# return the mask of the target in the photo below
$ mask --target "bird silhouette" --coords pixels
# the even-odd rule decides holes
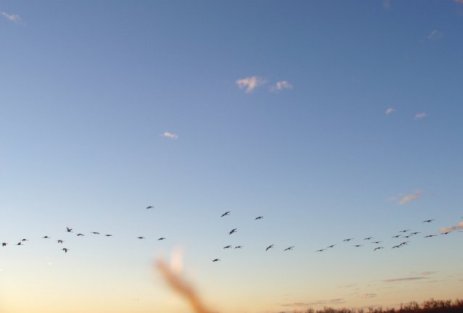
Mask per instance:
[[[235,228],[229,231],[229,235],[231,235],[237,231],[237,228]]]
[[[376,250],[384,249],[384,247],[382,246],[378,246],[380,247],[375,247],[373,251],[378,251]]]
[[[395,235],[391,238],[399,238],[401,236],[399,235]]]
[[[49,239],[49,236],[46,235],[41,238],[45,239]]]
[[[243,247],[240,245],[238,245],[233,248],[235,249],[240,249]]]
[[[152,209],[153,207],[153,205],[149,205],[145,208],[148,209]]]
[[[316,252],[322,252],[326,249],[318,249],[320,250],[316,250]]]
[[[326,248],[332,248],[336,245],[334,244],[330,245]]]
[[[140,239],[144,239],[144,237],[143,236],[139,236],[136,238]]]
[[[373,238],[371,237],[368,237],[364,238],[364,240],[371,240]]]
[[[263,216],[258,216],[254,218],[256,219],[254,220],[259,220],[263,219]]]
[[[286,248],[285,247],[284,251],[289,251],[294,249],[294,246],[290,246]]]
[[[25,238],[21,239],[22,243],[23,242],[29,241]]]
[[[222,248],[224,249],[229,249],[233,246],[229,245],[227,245]]]
[[[428,220],[424,220],[423,223],[430,223],[434,221],[434,219],[426,219]]]
[[[93,230],[92,234],[99,235],[101,233],[94,231]]]
[[[361,247],[363,246],[359,244],[358,244],[354,245],[354,247],[358,247],[356,248]]]
[[[266,251],[267,251],[275,246],[273,245],[275,244],[270,244],[272,245],[267,246],[265,250]]]
[[[352,238],[346,238],[348,239],[344,239],[343,242],[348,242],[354,239]]]
[[[68,232],[72,232],[72,228],[68,227],[66,227],[66,231]]]
[[[437,236],[432,234],[431,235],[427,235],[423,238],[429,238]]]
[[[159,237],[158,240],[161,241],[167,239],[164,237]]]
[[[211,261],[213,262],[217,262],[221,260],[218,258],[216,258]]]
[[[400,246],[402,245],[396,245],[392,247],[393,249],[398,248],[402,247]]]
[[[381,241],[375,241],[372,243],[377,244],[381,243]]]
[[[75,236],[84,236],[84,234],[80,233],[79,233]]]
[[[409,231],[408,229],[407,229],[405,229],[398,232],[405,233]]]
[[[67,253],[69,249],[67,248],[62,248],[62,250],[66,253]]]
[[[18,246],[23,244],[22,243],[21,241],[17,243]]]
[[[2,247],[6,247],[8,243],[6,242],[2,242]]]
[[[230,214],[231,212],[232,211],[228,211],[224,212],[221,216],[222,217],[224,217]]]
[[[112,234],[105,234],[106,237],[112,237]]]
[[[56,241],[60,244],[63,244],[63,240],[58,240]]]

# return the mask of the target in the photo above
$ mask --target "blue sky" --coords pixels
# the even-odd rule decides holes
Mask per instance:
[[[462,138],[463,5],[457,1],[203,1],[193,2],[171,1],[45,1],[35,2],[0,0],[0,211],[0,241],[10,243],[0,259],[0,299],[7,313],[35,312],[17,299],[21,293],[36,294],[37,312],[54,312],[50,298],[42,294],[60,294],[65,301],[55,305],[57,313],[70,303],[85,303],[79,312],[146,312],[153,308],[166,312],[178,312],[185,308],[152,275],[151,261],[160,256],[167,257],[176,247],[184,251],[185,272],[223,312],[270,312],[293,309],[293,303],[359,306],[366,304],[394,305],[411,300],[457,297],[463,278],[460,227],[449,235],[425,240],[423,236],[462,223]],[[405,248],[390,250],[394,242],[390,237],[405,228],[423,232]],[[362,239],[370,235],[383,242],[385,249],[376,254]],[[54,242],[58,238],[64,239],[71,252],[65,256]],[[65,233],[66,225],[86,234],[84,239]],[[242,251],[223,251],[225,244],[243,244]],[[113,238],[90,237],[90,231],[114,234]],[[319,255],[314,251],[336,243],[336,248]],[[14,247],[15,242],[24,237],[31,240],[23,247]],[[362,249],[341,242],[352,236]],[[100,299],[113,299],[116,292],[119,302],[109,305]],[[263,249],[272,242],[276,246],[271,255]],[[290,254],[280,251],[291,244],[296,247]],[[236,226],[239,232],[229,237],[228,231]],[[229,209],[233,214],[221,219],[220,215]],[[72,279],[77,287],[62,287]],[[253,221],[258,214],[265,216],[263,221]],[[51,242],[39,239],[49,233]],[[144,242],[135,239],[140,235],[148,237]],[[421,223],[431,217],[434,223]],[[143,209],[153,203],[154,210]]]

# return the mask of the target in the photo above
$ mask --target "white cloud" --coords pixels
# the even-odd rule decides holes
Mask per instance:
[[[418,120],[426,118],[429,115],[425,112],[419,112],[415,114],[415,119]]]
[[[21,17],[19,15],[6,13],[7,12],[0,11],[0,15],[11,22],[17,23],[21,21]]]
[[[278,81],[273,85],[271,86],[270,90],[273,91],[281,91],[287,89],[293,89],[293,88],[292,84],[287,81],[283,80],[282,81]]]
[[[237,86],[241,89],[245,89],[246,94],[247,93],[251,93],[258,87],[264,84],[265,82],[266,81],[262,78],[257,76],[252,76],[248,77],[242,78],[236,81]]]
[[[428,34],[427,39],[430,40],[435,40],[440,39],[443,35],[444,34],[440,31],[435,29],[433,30]]]
[[[389,115],[395,112],[396,110],[395,108],[391,107],[387,108],[385,111],[385,115]]]
[[[398,200],[398,203],[401,205],[403,205],[416,200],[421,197],[422,193],[421,191],[417,191],[417,192],[404,195],[400,196]]]
[[[162,137],[173,140],[177,140],[179,136],[176,134],[172,132],[166,131],[160,135],[162,136]]]

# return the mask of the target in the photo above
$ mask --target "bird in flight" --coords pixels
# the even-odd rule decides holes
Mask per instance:
[[[373,238],[371,237],[368,237],[364,238],[364,240],[371,240]]]
[[[145,208],[147,209],[151,209],[155,207],[153,205],[149,205]]]
[[[401,233],[405,233],[409,231],[408,229],[405,229],[400,231]]]
[[[229,211],[224,212],[221,216],[222,217],[224,217],[230,214],[232,212]]]
[[[2,247],[8,246],[7,245],[7,243],[6,242],[2,242]]]
[[[79,233],[75,236],[84,236],[84,234],[80,233]]]
[[[375,247],[373,251],[377,251],[378,250],[383,249],[385,248],[381,246],[379,247]]]
[[[393,236],[393,238],[399,238],[400,236],[401,235],[397,235]]]
[[[437,236],[432,234],[431,235],[427,235],[423,238],[430,238],[435,236]]]
[[[266,251],[267,251],[275,246],[273,245],[275,244],[270,244],[272,245],[267,246],[265,250]]]
[[[348,239],[344,239],[343,242],[348,242],[354,239],[352,238],[346,238]]]
[[[66,227],[66,231],[68,232],[72,232],[72,228],[68,227]]]
[[[16,244],[18,245],[22,245],[22,242],[21,241]]]
[[[434,221],[434,219],[426,219],[428,220],[424,220],[423,223],[430,223]]]
[[[354,245],[354,247],[358,247],[356,248],[363,246],[359,244],[355,244],[357,245]]]
[[[377,244],[381,243],[381,241],[375,241],[372,243]]]
[[[104,236],[109,237],[113,236],[111,235],[113,234],[107,234]]]
[[[322,252],[326,249],[318,249],[320,250],[316,250],[316,252]]]
[[[167,239],[164,237],[159,237],[158,240],[161,241]]]
[[[402,245],[396,245],[392,247],[393,249],[398,248],[402,247],[400,246]]]
[[[330,245],[326,248],[332,248],[336,245],[334,244]]]
[[[235,249],[240,249],[243,247],[240,245],[238,245],[233,248]]]
[[[93,232],[92,233],[92,234],[99,235],[100,233],[95,231]]]
[[[24,238],[20,240],[22,241],[23,242],[24,242],[28,240]]]
[[[217,262],[221,260],[218,258],[216,258],[211,261],[213,262]]]
[[[144,239],[144,237],[143,236],[139,236],[136,238],[140,239]]]
[[[63,240],[58,240],[56,241],[60,244],[63,244]]]
[[[67,248],[62,248],[62,250],[66,253],[67,253],[69,249]]]
[[[229,230],[229,235],[231,235],[237,231],[237,228],[232,229],[230,232]]]
[[[228,246],[224,246],[223,249],[229,249],[233,246],[230,245],[226,245]]]
[[[256,219],[254,220],[259,220],[263,219],[263,216],[258,216],[254,218]]]
[[[48,239],[50,237],[46,235],[41,238],[45,239]]]
[[[286,248],[285,247],[284,251],[289,251],[294,249],[294,246],[290,246]]]

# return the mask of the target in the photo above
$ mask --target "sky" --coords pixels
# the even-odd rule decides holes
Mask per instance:
[[[0,249],[0,311],[7,313],[103,313],[192,312],[188,305],[170,290],[152,264],[159,259],[175,264],[176,272],[195,286],[208,305],[218,312],[273,313],[328,306],[339,307],[396,306],[409,301],[462,298],[463,284],[463,162],[463,92],[463,2],[458,0],[298,1],[47,1],[0,0],[0,241],[8,244]]]

